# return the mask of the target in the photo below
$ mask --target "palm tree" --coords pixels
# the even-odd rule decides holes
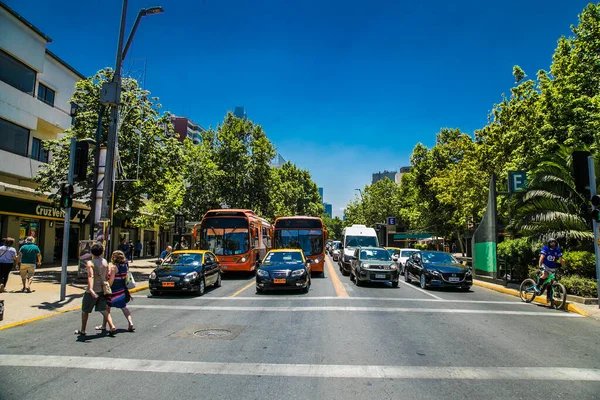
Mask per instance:
[[[550,236],[563,241],[578,242],[583,245],[590,245],[593,241],[592,223],[590,212],[590,200],[587,194],[581,193],[576,189],[573,166],[573,149],[561,146],[556,153],[539,163],[537,167],[528,174],[529,180],[526,191],[519,195],[516,200],[516,219],[510,224],[509,228],[533,240],[546,241]]]

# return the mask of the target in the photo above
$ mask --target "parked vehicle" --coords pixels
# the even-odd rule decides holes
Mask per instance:
[[[151,273],[149,277],[149,287],[152,295],[159,295],[165,292],[193,292],[200,296],[204,294],[206,287],[213,285],[216,287],[221,287],[221,266],[215,254],[209,251],[203,250],[181,250],[170,253],[164,261],[155,269]]]
[[[340,272],[344,275],[349,275],[351,270],[351,260],[357,247],[379,247],[377,236],[375,230],[364,225],[355,224],[349,227],[344,228],[340,248],[340,255],[338,261]]]
[[[410,283],[413,278],[419,281],[421,289],[425,289],[431,286],[440,287],[456,287],[466,291],[470,289],[473,283],[472,270],[457,261],[453,256],[447,253],[439,251],[417,251],[407,259],[405,270],[405,281]]]
[[[392,261],[388,251],[384,248],[374,247],[357,247],[354,252],[351,263],[350,279],[354,281],[357,286],[361,286],[363,283],[372,282],[383,282],[390,281],[393,287],[398,287],[399,281],[399,272],[395,263]]]
[[[278,250],[271,250],[262,261],[257,262],[256,285],[256,289],[257,293],[261,293],[267,290],[282,290],[299,289],[306,293],[308,292],[311,284],[311,263],[304,255],[301,249],[280,249]]]

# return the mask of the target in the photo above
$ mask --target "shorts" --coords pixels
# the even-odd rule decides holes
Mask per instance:
[[[103,294],[98,294],[98,298],[94,298],[87,290],[84,294],[82,301],[82,311],[89,314],[95,309],[95,311],[100,312],[107,310],[107,305],[106,296]]]
[[[23,279],[27,278],[31,279],[34,276],[35,272],[35,264],[29,264],[21,263],[20,272],[20,274]]]
[[[553,273],[558,269],[556,268],[551,268],[543,264],[541,268],[544,271],[549,273],[549,274]]]

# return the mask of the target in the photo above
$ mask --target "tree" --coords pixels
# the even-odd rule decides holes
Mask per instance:
[[[298,215],[315,216],[321,216],[324,210],[316,183],[311,178],[310,173],[306,170],[299,169],[296,165],[288,161],[279,168],[272,168],[271,171],[273,189],[270,195],[270,203],[269,207],[270,213],[265,216],[268,218],[275,219],[282,216],[294,216]]]
[[[342,236],[343,225],[343,221],[337,216],[333,218],[326,214],[323,214],[321,217],[325,226],[328,231],[329,235],[329,239],[336,240],[340,240]]]
[[[182,145],[167,134],[171,130],[169,114],[161,113],[161,105],[156,98],[149,98],[150,92],[142,89],[134,79],[124,78],[121,98],[120,115],[118,127],[118,149],[117,178],[131,181],[115,183],[114,206],[117,214],[126,214],[138,218],[144,206],[144,212],[158,212],[158,216],[166,218],[169,210],[176,208],[178,200],[171,191],[181,191],[182,176],[179,172],[179,164],[183,158]],[[94,140],[100,107],[99,96],[102,83],[112,79],[113,71],[108,68],[97,72],[93,77],[77,82],[72,101],[80,105],[78,111],[75,125],[66,131],[63,139],[47,141],[45,146],[52,154],[52,158],[46,168],[40,169],[35,179],[39,183],[38,192],[52,192],[51,198],[55,198],[62,182],[66,182],[69,160],[69,141],[73,136],[79,140],[89,138]],[[92,175],[95,165],[90,161],[88,169],[88,180],[78,184],[74,197],[92,206]],[[105,110],[103,121],[103,133],[108,131],[108,110]],[[97,145],[92,151],[92,155],[99,149]],[[148,204],[146,198],[152,199],[152,203]],[[138,148],[140,152],[138,169]]]
[[[400,190],[399,186],[388,178],[386,178],[364,187],[362,199],[356,199],[348,205],[345,211],[346,215],[346,225],[359,224],[364,224],[368,226],[373,226],[377,223],[384,223],[388,217],[399,217],[401,208],[400,203]]]

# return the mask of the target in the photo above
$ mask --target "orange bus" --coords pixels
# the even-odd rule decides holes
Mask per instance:
[[[317,217],[298,216],[292,217],[281,217],[276,219],[274,226],[274,249],[291,248],[298,248],[302,249],[306,257],[311,260],[311,271],[320,273],[324,276],[325,252],[325,242],[328,238],[328,234],[321,219]]]
[[[268,221],[260,217],[250,210],[238,209],[218,209],[207,211],[200,223],[195,225],[193,231],[194,249],[209,250],[218,256],[223,272],[232,271],[243,271],[250,272],[255,270],[257,260],[262,259],[271,248],[272,226]]]

